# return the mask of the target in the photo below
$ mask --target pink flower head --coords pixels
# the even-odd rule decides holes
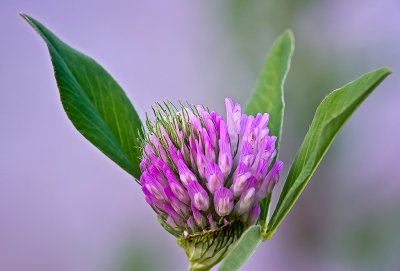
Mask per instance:
[[[185,236],[207,230],[213,230],[235,221],[240,221],[248,226],[256,223],[261,211],[259,202],[271,193],[279,178],[279,174],[283,167],[283,163],[278,160],[272,165],[276,152],[275,148],[276,136],[270,136],[268,127],[269,115],[265,113],[255,116],[248,116],[242,113],[242,107],[227,97],[226,102],[226,119],[215,112],[210,112],[202,106],[191,106],[178,108],[171,104],[166,104],[166,108],[159,106],[155,109],[156,119],[154,123],[148,121],[148,131],[143,148],[143,156],[140,165],[142,172],[140,180],[146,200],[157,214],[173,232]]]

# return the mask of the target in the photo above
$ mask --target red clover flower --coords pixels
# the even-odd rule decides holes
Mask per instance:
[[[230,244],[239,238],[244,229],[256,223],[261,211],[259,202],[272,192],[284,163],[279,160],[271,165],[276,154],[275,143],[277,138],[269,133],[267,126],[270,117],[267,113],[250,116],[242,114],[241,105],[226,98],[226,120],[214,111],[210,112],[202,106],[176,107],[171,103],[157,104],[153,109],[155,116],[154,123],[147,119],[148,132],[144,138],[143,154],[140,166],[142,173],[140,179],[145,199],[157,214],[163,227],[181,240],[180,244],[185,248],[190,260],[201,266],[213,265],[218,257],[226,253]],[[205,241],[199,239],[194,242],[192,237],[218,238],[228,232],[235,233],[224,241],[226,245],[219,245],[219,249],[201,246],[202,252],[198,252],[196,246]]]

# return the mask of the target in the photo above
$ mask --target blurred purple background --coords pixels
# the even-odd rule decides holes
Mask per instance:
[[[296,205],[273,238],[261,246],[242,270],[400,270],[400,165],[400,94],[398,90],[400,61],[400,2],[396,0],[274,1],[100,1],[0,0],[0,187],[0,270],[84,271],[185,270],[187,264],[185,256],[172,237],[159,226],[154,214],[144,201],[138,185],[128,175],[85,140],[72,126],[61,106],[47,49],[38,36],[17,14],[24,12],[43,22],[67,43],[98,60],[125,89],[142,117],[154,101],[179,99],[206,105],[215,110],[224,111],[223,98],[229,96],[243,103],[249,95],[266,53],[274,38],[286,28],[293,28],[296,38],[296,48],[286,88],[286,109],[282,151],[287,170],[308,127],[317,104],[328,92],[379,66],[389,66],[394,72],[361,107],[345,126]]]

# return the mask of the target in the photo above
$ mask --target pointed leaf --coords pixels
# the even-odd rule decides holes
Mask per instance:
[[[290,67],[290,63],[294,48],[294,37],[291,30],[286,30],[282,35],[277,38],[269,52],[265,61],[254,90],[245,107],[244,113],[256,116],[259,113],[266,113],[270,114],[270,118],[268,126],[270,130],[270,134],[277,136],[276,148],[277,152],[275,159],[270,163],[273,164],[279,155],[279,150],[283,121],[285,103],[284,102],[284,83]],[[270,200],[267,198],[261,202],[261,209],[262,209],[259,222],[266,231],[267,215],[269,211]]]
[[[226,257],[218,270],[221,271],[235,271],[239,269],[248,259],[253,254],[255,250],[262,241],[261,231],[261,227],[257,225],[253,225],[244,232],[239,240],[235,246],[232,250]]]
[[[363,75],[354,81],[343,87],[334,91],[325,98],[317,108],[315,116],[302,144],[290,169],[276,208],[268,225],[268,234],[266,238],[271,237],[278,226],[289,211],[307,184],[312,175],[343,125],[356,109],[381,82],[390,74],[390,70],[385,68],[381,68]]]
[[[75,50],[63,42],[38,21],[26,15],[21,15],[40,35],[48,46],[62,103],[65,111],[75,127],[80,133],[99,149],[121,167],[136,178],[140,177],[139,162],[140,153],[138,139],[142,131],[142,125],[138,115],[123,90],[107,71],[91,58]]]

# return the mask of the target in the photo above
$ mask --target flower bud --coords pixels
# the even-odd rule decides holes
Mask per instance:
[[[272,192],[272,191],[279,179],[279,174],[283,167],[283,162],[279,160],[278,159],[270,171],[265,177],[259,190],[257,194],[257,199],[261,199],[265,198],[268,194]]]
[[[241,106],[228,98],[225,100],[227,116],[226,120],[216,112],[209,112],[204,106],[181,105],[180,109],[169,103],[165,103],[165,108],[159,104],[154,109],[156,119],[154,123],[147,119],[148,131],[144,139],[142,160],[140,164],[141,174],[140,181],[145,199],[157,215],[162,226],[169,232],[178,238],[178,242],[185,250],[193,268],[200,270],[208,270],[222,259],[246,228],[256,223],[261,212],[260,203],[272,190],[279,179],[279,174],[283,166],[282,161],[277,161],[268,172],[271,163],[276,155],[275,144],[277,137],[269,135],[267,125],[270,115],[258,113],[255,117],[242,114]]]
[[[253,204],[255,200],[256,196],[256,190],[257,182],[256,178],[252,176],[248,180],[246,184],[246,187],[241,196],[235,207],[236,212],[239,216],[249,211],[250,208]]]
[[[191,199],[192,204],[198,209],[203,211],[207,211],[210,205],[210,202],[209,197],[207,193],[203,187],[196,181],[193,181],[188,184],[187,188],[188,188],[189,195]]]
[[[232,191],[224,187],[222,187],[218,189],[214,195],[214,203],[215,209],[217,214],[222,217],[226,216],[230,214],[233,208],[234,202],[233,194]]]
[[[178,169],[181,182],[187,187],[190,182],[197,181],[197,179],[196,177],[188,167],[185,163],[185,161],[181,158],[179,158],[178,163]]]
[[[218,165],[213,162],[209,162],[206,167],[205,172],[205,176],[207,181],[207,185],[208,191],[213,195],[215,191],[220,188],[224,185],[224,177],[221,170],[218,166]]]
[[[227,128],[225,122],[221,119],[220,126],[220,131],[219,148],[219,152],[218,165],[222,172],[225,178],[226,177],[227,177],[231,171],[232,167],[232,156]]]
[[[239,166],[238,166],[234,175],[233,183],[232,185],[232,189],[234,193],[235,198],[239,197],[243,191],[247,183],[247,181],[252,175],[247,166],[243,163],[239,163]]]
[[[234,104],[232,100],[229,98],[225,99],[225,100],[227,115],[227,124],[230,140],[231,138],[231,147],[235,149],[236,149],[236,145],[239,139],[238,136],[239,136],[240,128],[240,123],[242,114],[241,113],[241,106],[238,104]]]

